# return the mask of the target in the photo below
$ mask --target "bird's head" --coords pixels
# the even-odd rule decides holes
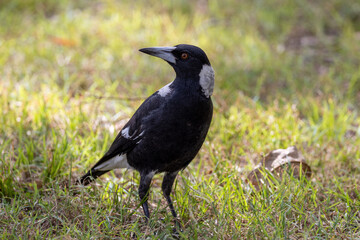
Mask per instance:
[[[214,84],[214,72],[209,60],[204,51],[198,47],[191,45],[184,44],[180,44],[173,47],[159,47],[143,48],[138,51],[142,52],[162,59],[169,63],[174,69],[178,77],[182,78],[193,79],[199,79],[199,82],[205,95],[205,96],[209,97],[212,93]]]

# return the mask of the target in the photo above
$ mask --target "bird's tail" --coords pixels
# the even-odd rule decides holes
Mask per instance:
[[[78,182],[78,184],[84,185],[85,186],[89,184],[99,177],[100,176],[108,172],[109,170],[102,171],[98,170],[95,170],[94,168],[90,170],[86,173],[86,174],[82,176]]]

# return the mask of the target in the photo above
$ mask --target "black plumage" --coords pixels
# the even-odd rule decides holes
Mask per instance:
[[[190,45],[181,44],[174,47],[161,47],[140,49],[140,51],[163,59],[173,67],[176,73],[175,80],[147,98],[120,132],[105,155],[99,160],[91,170],[80,179],[81,184],[86,185],[103,174],[115,168],[131,168],[140,172],[140,179],[139,194],[145,216],[149,218],[147,199],[151,181],[155,174],[165,172],[162,189],[172,214],[176,219],[176,214],[170,196],[172,186],[178,172],[186,167],[194,158],[203,144],[211,122],[213,110],[211,98],[214,84],[214,72],[206,55],[200,48]]]

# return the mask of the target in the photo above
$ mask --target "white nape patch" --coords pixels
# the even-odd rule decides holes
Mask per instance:
[[[122,155],[118,155],[106,161],[95,168],[94,170],[106,171],[111,170],[118,168],[123,168],[132,169],[132,168],[128,163],[126,154],[120,154]]]
[[[170,92],[171,94],[172,88],[171,90],[170,86],[172,83],[172,82],[170,83],[158,90],[158,94],[163,97],[167,96]]]
[[[205,96],[209,98],[212,95],[214,87],[214,80],[215,76],[213,68],[210,65],[204,64],[201,71],[199,75],[200,77],[200,84],[202,88],[202,92],[203,92]]]
[[[124,129],[121,131],[121,135],[125,138],[129,139],[130,138],[129,131],[129,125],[128,127]]]

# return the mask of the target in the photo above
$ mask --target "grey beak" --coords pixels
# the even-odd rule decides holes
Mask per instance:
[[[153,47],[149,48],[143,48],[138,50],[140,51],[153,56],[158,57],[166,61],[171,63],[176,64],[176,59],[172,53],[173,50],[177,48],[175,47]]]

